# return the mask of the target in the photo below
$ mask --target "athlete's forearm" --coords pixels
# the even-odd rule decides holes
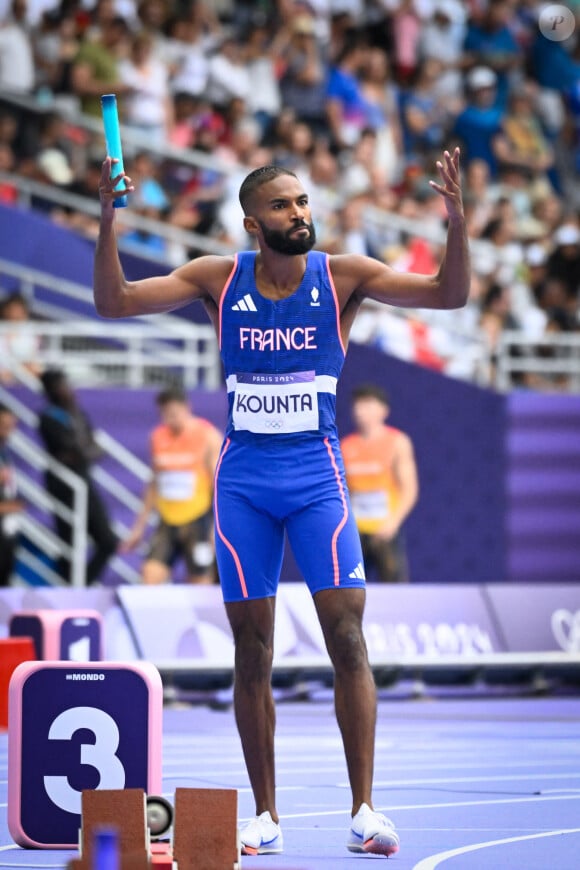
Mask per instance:
[[[440,308],[451,309],[463,307],[467,301],[470,287],[471,273],[469,247],[466,222],[463,215],[457,215],[449,219],[445,254],[438,273],[437,280],[439,291]]]
[[[155,482],[151,481],[144,490],[142,505],[140,510],[135,520],[134,528],[142,531],[146,528],[148,520],[156,504],[157,498],[157,488]]]
[[[95,252],[94,263],[93,288],[95,307],[100,316],[108,318],[117,318],[126,315],[124,300],[127,284],[123,272],[118,252],[112,204],[106,203],[103,207]]]

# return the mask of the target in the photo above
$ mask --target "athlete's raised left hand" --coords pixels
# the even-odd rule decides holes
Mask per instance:
[[[449,218],[452,219],[463,218],[464,213],[463,208],[460,171],[459,163],[460,157],[460,150],[457,146],[452,155],[446,150],[443,156],[443,161],[437,161],[436,165],[441,180],[441,184],[430,179],[429,185],[436,191],[443,196]]]

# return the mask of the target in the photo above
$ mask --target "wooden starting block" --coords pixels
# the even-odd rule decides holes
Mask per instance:
[[[96,832],[105,828],[114,828],[119,832],[118,857],[120,870],[224,870],[240,870],[241,863],[237,821],[237,791],[230,789],[200,789],[180,788],[176,790],[173,830],[173,845],[167,841],[151,841],[147,826],[145,793],[139,789],[86,791],[82,794],[82,809],[81,830],[79,839],[81,855],[68,864],[69,870],[97,870],[92,859]]]
[[[13,673],[17,666],[23,663],[37,658],[33,641],[28,637],[20,637],[16,638],[0,638],[0,729],[6,729],[8,725],[8,708],[9,684]]]
[[[149,840],[146,816],[146,803],[145,792],[141,789],[119,789],[117,790],[87,790],[82,792],[81,807],[81,826],[79,834],[79,844],[80,856],[69,863],[71,870],[95,870],[95,844],[98,834],[105,830],[115,831],[117,835],[118,865],[125,870],[129,863],[136,870],[149,870]]]
[[[175,794],[175,806],[173,848],[173,854],[178,870],[220,870],[234,870],[240,866],[240,847],[237,826],[237,791],[233,789],[207,789],[177,788]]]
[[[15,842],[22,846],[38,848],[77,848],[82,808],[82,792],[92,790],[120,790],[125,794],[136,788],[151,793],[161,792],[162,682],[156,667],[146,662],[105,662],[75,664],[56,660],[52,662],[29,662],[18,666],[12,676],[9,691],[8,827]]]
[[[82,662],[102,660],[103,635],[101,614],[97,611],[86,609],[62,610],[40,609],[14,613],[10,619],[9,632],[11,637],[31,637],[35,645],[36,653],[35,658],[45,660],[62,660]]]

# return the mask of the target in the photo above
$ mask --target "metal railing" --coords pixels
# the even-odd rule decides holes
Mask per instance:
[[[208,254],[216,254],[227,255],[233,253],[233,248],[214,238],[190,231],[184,230],[169,223],[146,217],[131,209],[127,209],[117,218],[120,225],[162,238],[169,244],[178,245],[185,251],[195,250]],[[101,206],[97,200],[64,191],[56,186],[37,181],[12,173],[0,172],[0,183],[12,185],[18,189],[18,204],[30,209],[32,200],[35,196],[58,207],[71,209],[99,220]],[[118,248],[123,253],[132,254],[163,265],[177,265],[169,254],[169,250],[164,253],[147,249],[145,245],[138,245],[124,239],[123,232],[119,231],[117,239]]]
[[[540,387],[547,390],[553,389],[562,392],[580,392],[580,334],[551,334],[531,339],[516,331],[510,330],[502,333],[497,347],[495,371],[495,387],[502,391],[508,391],[515,386]]]
[[[26,372],[26,363],[33,362],[42,367],[66,365],[77,383],[88,386],[121,383],[132,387],[170,382],[178,377],[188,389],[202,384],[209,389],[216,389],[222,380],[219,354],[214,329],[210,324],[197,324],[169,315],[157,315],[120,321],[104,321],[96,318],[91,288],[0,259],[0,274],[17,280],[18,288],[33,310],[43,316],[58,318],[58,322],[0,322],[0,368],[14,372],[17,380],[26,380],[29,386],[35,388]],[[44,301],[42,290],[48,290],[74,305],[85,319],[75,320],[64,302],[62,306]],[[17,345],[24,340],[26,352],[19,354]]]
[[[10,351],[11,343],[15,338],[14,324],[0,323],[0,346],[4,348],[0,368],[15,373],[18,368],[33,362],[42,368],[65,367],[76,386],[121,386],[137,387],[168,384],[178,381],[188,388],[202,385],[209,389],[216,389],[220,382],[219,365],[215,337],[212,327],[200,326],[184,329],[182,334],[175,332],[169,338],[164,330],[156,331],[142,324],[102,324],[86,321],[72,321],[65,323],[50,323],[30,322],[18,324],[17,339],[25,339],[35,348],[29,359],[18,356],[17,351]]]
[[[71,562],[71,584],[76,587],[86,586],[86,567],[88,546],[87,525],[87,486],[84,480],[50,456],[45,449],[18,428],[12,435],[10,441],[11,450],[18,459],[17,482],[19,493],[34,509],[35,515],[25,511],[20,520],[21,532],[45,558],[40,558],[23,545],[18,548],[17,559],[49,585],[63,585],[63,580],[51,567],[55,560],[62,556]],[[94,433],[95,440],[108,458],[118,463],[135,478],[136,488],[141,492],[150,475],[149,468],[116,439],[104,430],[98,429]],[[106,469],[95,466],[90,474],[115,502],[136,513],[141,503],[140,497]],[[0,401],[12,410],[16,417],[31,429],[37,430],[39,419],[36,413],[4,387],[0,386]],[[38,480],[38,475],[50,471],[71,489],[73,496],[72,505],[69,509],[50,495]],[[140,576],[125,558],[115,554],[108,566],[120,579],[130,583],[139,582]],[[54,515],[71,525],[72,542],[69,547],[51,529]],[[121,540],[128,534],[128,527],[116,519],[112,525]]]
[[[37,558],[27,548],[19,547],[18,558],[45,581],[51,584],[59,584],[63,582],[50,566],[54,559],[62,556],[69,560],[71,567],[71,585],[76,586],[85,586],[87,538],[87,489],[86,482],[51,456],[23,432],[16,430],[11,437],[11,448],[20,461],[17,477],[18,490],[27,501],[34,505],[38,513],[45,517],[43,522],[26,513],[20,519],[21,530],[37,549],[48,557],[47,562]],[[38,483],[37,476],[49,471],[72,491],[72,506],[68,508],[48,494],[45,488]],[[38,416],[5,388],[0,385],[0,399],[17,417],[30,427],[37,427]],[[51,517],[56,515],[71,525],[71,546],[66,545],[50,528]]]

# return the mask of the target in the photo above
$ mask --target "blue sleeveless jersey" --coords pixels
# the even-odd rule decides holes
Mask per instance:
[[[344,363],[345,351],[340,332],[340,314],[337,295],[330,272],[328,254],[312,251],[308,254],[306,268],[302,281],[294,293],[285,299],[273,301],[259,294],[255,281],[255,252],[239,252],[220,301],[219,334],[220,351],[225,371],[229,405],[227,437],[252,443],[274,436],[280,441],[335,435],[336,384]]]

